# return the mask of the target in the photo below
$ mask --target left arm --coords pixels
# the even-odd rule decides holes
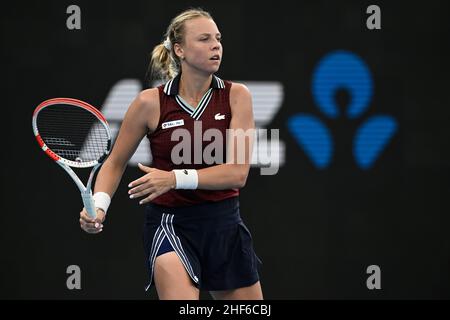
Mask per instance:
[[[221,190],[233,188],[241,188],[245,186],[250,167],[255,124],[254,124],[252,102],[251,94],[246,86],[234,83],[230,90],[230,102],[232,117],[230,123],[230,128],[233,134],[228,142],[228,151],[232,154],[225,164],[221,164],[198,170],[198,189],[211,190]]]
[[[241,84],[233,83],[230,92],[230,104],[232,117],[230,121],[230,127],[232,134],[231,139],[226,139],[228,144],[227,149],[229,153],[226,163],[212,166],[204,169],[197,170],[198,178],[198,184],[197,189],[210,190],[222,190],[234,188],[241,188],[245,186],[250,167],[255,126],[253,116],[252,100],[250,92],[247,87]],[[135,198],[150,194],[140,202],[141,204],[149,202],[160,195],[174,188],[176,183],[174,172],[156,169],[138,164],[139,168],[147,174],[129,184],[130,189],[129,191],[130,197]]]

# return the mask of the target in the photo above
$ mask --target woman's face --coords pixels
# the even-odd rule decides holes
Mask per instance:
[[[184,62],[193,68],[210,74],[217,72],[220,66],[222,55],[221,35],[214,21],[205,17],[200,17],[185,22],[185,35],[184,42],[178,51],[180,56],[184,56]]]

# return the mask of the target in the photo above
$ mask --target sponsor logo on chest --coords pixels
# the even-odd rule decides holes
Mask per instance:
[[[178,120],[176,120],[162,123],[162,129],[166,129],[176,127],[185,125],[184,124],[184,120],[182,119]]]

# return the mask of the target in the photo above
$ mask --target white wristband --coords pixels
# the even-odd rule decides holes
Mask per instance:
[[[97,192],[93,195],[94,203],[95,207],[101,209],[106,213],[111,202],[111,198],[110,197],[107,193],[103,192]]]
[[[183,169],[181,170],[171,170],[174,172],[176,180],[176,185],[175,189],[197,189],[198,183],[198,177],[197,170],[193,169]]]

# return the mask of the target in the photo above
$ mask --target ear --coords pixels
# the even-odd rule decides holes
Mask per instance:
[[[174,52],[177,57],[181,60],[184,55],[184,51],[180,44],[179,43],[175,43],[174,46]]]

